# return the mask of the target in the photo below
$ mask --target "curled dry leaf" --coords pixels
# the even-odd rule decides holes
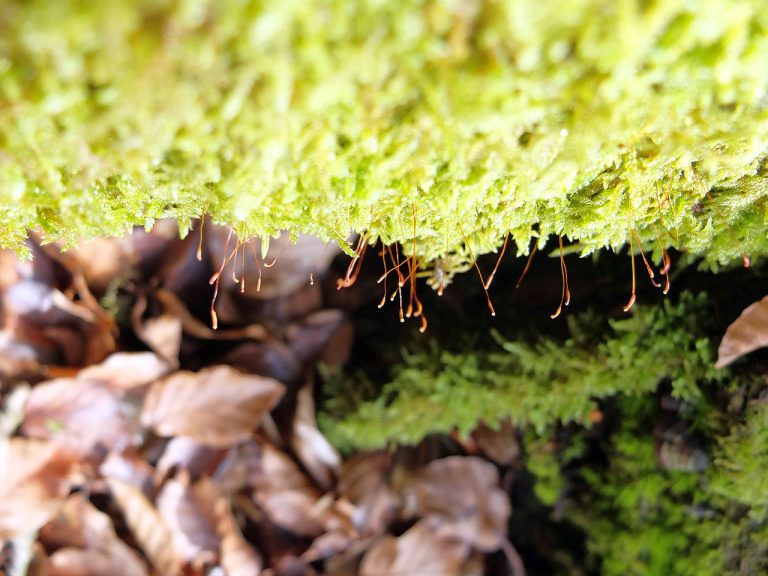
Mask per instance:
[[[491,464],[476,457],[449,457],[432,462],[419,471],[406,491],[414,499],[415,511],[418,515],[429,518],[439,534],[445,537],[459,539],[484,552],[491,552],[501,547],[506,533],[506,526],[511,510],[508,496],[498,486],[499,480],[496,468]]]
[[[0,538],[8,538],[35,531],[55,514],[63,502],[69,487],[67,479],[73,463],[72,456],[51,443],[38,440],[17,438],[10,439],[0,438],[0,529]]]
[[[135,330],[140,339],[144,342],[162,358],[172,366],[178,367],[183,334],[183,323],[181,319],[171,314],[163,314],[157,317],[149,318]]]
[[[718,349],[718,358],[716,364],[716,368],[723,368],[739,358],[757,349],[768,346],[768,295],[761,300],[748,306],[741,314],[727,329]]]
[[[293,461],[285,454],[268,445],[264,445],[263,448],[260,468],[254,484],[256,501],[259,503],[273,523],[300,535],[314,537],[318,536],[324,531],[322,519],[318,517],[315,505],[318,501],[319,495]]]
[[[229,504],[224,498],[219,498],[216,504],[217,531],[221,540],[220,551],[220,563],[227,576],[258,576],[261,572],[263,563],[260,555],[244,538],[231,511]]]
[[[318,485],[324,490],[329,490],[332,486],[341,469],[341,458],[336,450],[321,433],[317,427],[315,416],[315,408],[312,390],[309,385],[305,385],[298,393],[296,414],[294,419],[291,445],[296,455]]]
[[[161,480],[174,470],[185,470],[193,481],[205,474],[211,474],[226,455],[223,450],[211,447],[186,437],[180,436],[172,439],[166,446],[156,466],[157,472],[156,477]]]
[[[443,576],[461,576],[462,566],[470,551],[464,543],[438,536],[423,519],[417,523],[398,539],[388,535],[382,537],[364,556],[359,571],[359,576],[389,576],[413,574]]]
[[[273,379],[243,374],[227,366],[217,366],[197,372],[178,372],[152,385],[145,399],[142,414],[142,423],[163,436],[185,436],[214,447],[226,447],[248,438],[263,416],[274,407],[284,392],[284,387]]]
[[[49,549],[54,548],[58,549],[51,555],[49,568],[51,576],[68,576],[73,575],[98,576],[104,574],[120,574],[126,576],[146,576],[147,572],[146,566],[138,554],[117,537],[110,517],[99,511],[81,494],[76,494],[69,497],[57,516],[40,530],[40,539]]]
[[[501,465],[508,466],[513,464],[518,458],[520,454],[520,446],[517,437],[516,430],[509,419],[505,419],[499,424],[497,428],[493,428],[481,421],[472,433],[472,438],[483,453],[491,460]]]
[[[171,531],[177,555],[184,561],[194,566],[200,567],[215,560],[218,551],[220,539],[216,529],[217,520],[215,507],[219,495],[213,483],[207,478],[202,479],[194,485],[190,484],[189,475],[182,472],[175,478],[166,481],[156,500],[158,511]]]
[[[70,267],[79,271],[83,276],[88,285],[97,293],[104,293],[111,282],[118,278],[129,278],[132,274],[132,264],[130,239],[104,238],[97,238],[80,243],[74,250],[66,253],[66,262],[70,263]]]
[[[242,328],[214,330],[193,316],[184,304],[174,293],[164,289],[159,289],[154,292],[155,298],[159,301],[165,310],[165,314],[180,319],[183,332],[203,340],[241,340],[245,339],[262,340],[268,336],[267,330],[260,324],[251,324]]]
[[[178,574],[180,567],[180,562],[173,545],[173,535],[155,508],[138,488],[116,479],[108,479],[107,482],[113,497],[122,511],[127,525],[154,567],[161,574],[171,576]]]
[[[37,281],[31,280],[24,280],[9,288],[3,298],[6,326],[15,339],[21,342],[29,342],[41,346],[47,343],[57,348],[60,361],[72,365],[89,365],[100,361],[115,349],[116,345],[111,326],[104,318],[85,307],[68,299],[63,293]]]
[[[167,374],[171,370],[171,366],[157,355],[151,352],[139,352],[133,353],[123,352],[113,354],[97,365],[91,366],[82,370],[78,376],[79,380],[95,380],[103,382],[113,388],[120,390],[127,390],[148,384]]]
[[[340,493],[356,506],[352,516],[355,527],[363,534],[374,535],[382,533],[394,519],[400,506],[400,500],[388,482],[389,472],[392,461],[392,455],[384,451],[367,454],[359,454],[351,458],[344,463],[338,487]]]
[[[291,387],[300,383],[304,368],[297,360],[291,349],[279,339],[272,337],[268,337],[264,341],[256,342],[245,342],[235,347],[222,357],[221,361],[245,373],[263,375],[277,380]]]
[[[43,383],[33,388],[25,405],[25,416],[22,428],[25,434],[32,437],[49,439],[85,457],[97,457],[107,449],[117,449],[129,443],[131,430],[122,412],[120,403],[114,392],[105,384],[97,381],[74,379],[59,379]]]
[[[126,564],[124,559],[113,555],[111,551],[65,547],[54,552],[48,559],[48,576],[103,576],[111,574],[119,574],[123,576],[147,576],[147,571],[143,564]]]
[[[319,359],[331,369],[340,369],[347,360],[353,344],[353,333],[352,324],[348,319],[346,314],[340,310],[327,309],[315,312],[290,325],[286,331],[286,339],[300,361],[304,364],[313,362]]]
[[[134,486],[146,494],[151,493],[154,487],[153,481],[154,469],[145,459],[138,454],[136,450],[127,450],[121,453],[110,452],[106,458],[99,467],[99,474],[105,478],[112,478]]]

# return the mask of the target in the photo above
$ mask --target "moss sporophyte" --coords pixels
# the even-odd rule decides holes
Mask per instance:
[[[0,0],[0,245],[22,250],[29,229],[66,247],[97,235],[123,235],[135,225],[150,227],[160,218],[175,218],[183,231],[203,215],[232,229],[232,260],[245,258],[250,238],[305,233],[336,241],[359,263],[367,246],[376,246],[387,270],[394,267],[402,310],[425,321],[414,286],[418,276],[441,291],[456,273],[474,267],[475,257],[515,245],[519,256],[544,249],[551,238],[559,238],[554,255],[628,249],[633,262],[640,255],[650,276],[658,265],[667,285],[670,247],[696,255],[712,269],[764,256],[768,250],[765,222],[768,209],[768,18],[763,0],[622,0],[482,0],[449,2],[434,0],[221,1],[119,0],[105,4],[74,0],[35,3]],[[561,310],[570,294],[563,260]],[[353,231],[360,240],[356,250],[344,242]],[[355,264],[342,282],[352,282],[360,267]]]

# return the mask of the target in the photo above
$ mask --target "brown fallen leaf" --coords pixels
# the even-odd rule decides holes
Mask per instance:
[[[520,446],[517,437],[517,432],[509,419],[505,419],[499,424],[497,428],[493,428],[482,422],[479,423],[471,435],[477,446],[488,458],[497,463],[504,466],[512,465],[516,461],[520,454]]]
[[[303,367],[297,360],[291,349],[279,339],[272,337],[267,337],[264,341],[256,342],[245,342],[235,347],[222,357],[220,361],[245,373],[256,374],[273,378],[290,387],[300,383],[303,372]]]
[[[718,357],[715,367],[723,368],[739,358],[757,349],[768,346],[768,295],[761,300],[750,305],[740,315],[727,329],[718,349]]]
[[[0,438],[0,522],[0,538],[9,538],[35,531],[49,520],[58,510],[63,503],[69,487],[68,476],[74,460],[72,455],[58,448],[52,443],[38,440],[19,438]]]
[[[174,549],[172,533],[156,509],[138,488],[116,479],[110,478],[107,482],[113,497],[122,511],[127,525],[150,561],[159,574],[170,576],[180,573],[181,562]]]
[[[425,520],[418,522],[404,534],[398,538],[388,535],[383,536],[364,556],[359,571],[359,576],[388,576],[417,574],[425,576],[461,576],[463,564],[469,553],[469,548],[464,543],[439,536],[428,525]]]
[[[248,438],[263,416],[274,407],[284,392],[284,387],[273,379],[243,374],[227,366],[217,366],[197,372],[178,372],[152,385],[145,399],[141,419],[143,425],[150,427],[161,436],[185,436],[214,447],[226,447]]]
[[[506,539],[506,528],[511,509],[508,496],[498,487],[499,480],[496,467],[480,458],[455,456],[433,461],[418,472],[406,490],[406,494],[413,499],[414,511],[418,516],[429,517],[439,535],[449,538],[458,539],[484,552],[491,552],[500,548]]]
[[[320,494],[291,458],[265,442],[261,447],[258,463],[251,469],[249,484],[254,488],[254,500],[264,511],[271,522],[300,536],[317,537],[325,531],[325,525],[332,513],[328,505],[318,506]]]
[[[216,513],[216,502],[220,495],[210,479],[204,478],[191,486],[189,475],[182,471],[176,477],[166,481],[156,500],[158,511],[173,535],[173,542],[177,555],[185,562],[195,567],[201,568],[215,560],[218,552],[220,539],[216,529],[217,520]]]
[[[172,366],[179,367],[179,355],[182,343],[183,333],[183,322],[181,318],[165,312],[159,316],[150,318],[144,321],[135,328],[138,337],[162,358]]]
[[[96,238],[82,242],[74,249],[63,254],[53,246],[46,246],[48,254],[65,263],[70,270],[80,272],[91,289],[98,294],[103,294],[111,282],[118,278],[130,278],[133,272],[132,265],[130,239],[106,238]]]
[[[27,436],[48,439],[69,450],[77,452],[85,458],[98,458],[105,455],[107,449],[120,449],[130,442],[131,430],[127,421],[123,416],[120,403],[114,391],[105,384],[94,380],[68,379],[59,379],[39,384],[33,388],[25,406],[25,417],[21,428]]]
[[[179,298],[169,290],[157,289],[152,295],[163,305],[165,312],[181,320],[183,332],[203,340],[241,340],[245,339],[262,340],[268,336],[268,331],[260,324],[250,324],[242,328],[214,330],[193,316]]]
[[[83,369],[77,377],[81,380],[94,380],[102,382],[117,390],[127,390],[149,384],[165,375],[171,370],[171,366],[157,355],[151,352],[122,352],[113,354],[99,364]]]
[[[315,406],[311,387],[308,383],[298,392],[296,412],[293,423],[293,433],[291,437],[291,447],[299,460],[315,481],[324,490],[330,490],[341,470],[341,458],[336,450],[319,430],[316,423],[315,414]]]
[[[385,451],[366,454],[357,454],[344,462],[338,488],[340,494],[346,497],[355,507],[352,517],[354,525],[362,534],[377,535],[385,531],[396,516],[401,504],[400,499],[390,485],[388,480],[392,463],[392,455]]]
[[[168,442],[156,466],[156,479],[161,480],[175,470],[185,470],[193,481],[206,474],[212,474],[225,455],[225,450],[211,447],[183,436],[178,436]]]
[[[147,576],[147,571],[143,564],[126,564],[125,559],[114,555],[112,551],[105,551],[93,549],[85,549],[70,547],[65,547],[54,552],[48,559],[48,576],[104,576],[112,574],[119,574],[123,576]]]
[[[119,574],[127,576],[146,576],[147,572],[146,566],[138,554],[117,537],[110,517],[96,509],[82,494],[75,494],[69,497],[57,515],[40,530],[40,539],[48,549],[56,548],[50,559],[50,576],[68,576],[72,575],[99,576],[103,574]]]
[[[115,349],[116,345],[111,324],[101,315],[96,314],[83,305],[73,302],[61,292],[35,280],[23,280],[9,288],[3,296],[3,304],[6,328],[16,340],[40,345],[46,342],[52,343],[58,348],[62,360],[67,364],[83,366],[99,362]]]
[[[146,495],[151,494],[155,486],[153,481],[154,469],[135,449],[130,449],[119,453],[117,452],[110,452],[99,467],[98,472],[103,477],[118,480],[131,485],[143,492]]]
[[[264,243],[258,238],[253,239],[250,246],[241,248],[244,257],[233,258],[227,263],[221,276],[222,289],[240,290],[239,281],[240,276],[245,276],[245,295],[249,297],[268,300],[283,297],[292,293],[310,283],[310,274],[316,282],[325,273],[330,263],[340,250],[335,242],[327,243],[316,237],[300,234],[293,244],[289,232],[282,232],[278,238],[267,238],[268,243]],[[227,243],[230,232],[228,228],[206,225],[203,239],[207,254],[217,270],[235,248],[236,243],[233,238]],[[236,270],[237,282],[233,280],[232,270],[234,266],[237,259]],[[266,255],[262,258],[262,248],[266,248]],[[255,260],[251,247],[256,253]]]
[[[324,309],[313,313],[290,325],[287,329],[285,335],[289,345],[294,351],[302,364],[312,363],[319,359],[332,369],[340,369],[347,360],[353,344],[353,333],[352,324],[345,313],[340,310]]]
[[[216,503],[217,531],[221,540],[220,551],[220,563],[227,576],[258,576],[261,572],[263,563],[260,555],[244,538],[231,511],[229,504],[226,499],[220,498]]]

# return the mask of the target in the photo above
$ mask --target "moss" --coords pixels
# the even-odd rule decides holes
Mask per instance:
[[[659,420],[658,403],[651,397],[639,400],[624,399],[621,403],[617,426],[602,448],[608,456],[606,466],[584,467],[577,472],[589,487],[569,501],[567,517],[577,522],[588,533],[588,551],[600,565],[600,573],[607,575],[647,575],[758,574],[768,569],[768,517],[764,516],[764,499],[761,494],[731,491],[725,498],[717,485],[717,478],[731,473],[719,463],[699,472],[664,469],[654,453],[655,438],[649,432]],[[732,441],[714,449],[731,451],[736,444]],[[768,461],[763,453],[757,465],[765,467]],[[749,442],[739,445],[738,451],[748,450]],[[760,482],[760,472],[749,483]],[[637,403],[645,404],[643,410],[637,410]]]
[[[549,337],[530,343],[523,339],[500,339],[495,349],[479,349],[454,352],[440,348],[434,341],[427,350],[405,354],[390,381],[384,385],[380,395],[367,401],[360,394],[371,385],[360,386],[357,381],[335,381],[327,387],[333,399],[321,420],[327,433],[339,446],[378,447],[390,441],[415,443],[430,432],[448,432],[455,429],[467,435],[481,418],[492,424],[509,417],[516,425],[532,427],[542,433],[557,423],[576,423],[589,426],[600,399],[618,395],[637,396],[655,391],[661,381],[669,381],[677,397],[692,399],[700,396],[699,381],[722,381],[726,373],[713,369],[712,345],[704,334],[703,319],[707,308],[706,297],[684,293],[676,304],[666,300],[663,306],[636,306],[631,317],[602,323],[600,318],[588,312],[570,321],[570,337],[564,341]],[[595,332],[602,335],[595,341],[591,340]]]
[[[468,267],[468,242],[476,255],[495,250],[509,231],[523,252],[532,238],[562,233],[586,253],[605,247],[620,248],[636,227],[648,247],[658,241],[704,255],[711,266],[727,263],[745,253],[755,257],[766,253],[768,108],[766,104],[768,21],[762,0],[649,1],[645,0],[520,0],[467,2],[444,0],[297,0],[225,1],[117,0],[113,2],[0,0],[0,245],[18,248],[30,228],[71,245],[83,236],[125,234],[133,225],[150,226],[159,217],[175,217],[185,226],[204,211],[244,236],[306,231],[343,242],[351,230],[367,233],[369,239],[412,246],[414,214],[416,251],[424,266],[439,257],[455,263],[448,272]]]

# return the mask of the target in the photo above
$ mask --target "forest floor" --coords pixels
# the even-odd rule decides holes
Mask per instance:
[[[124,240],[97,240],[69,252],[31,242],[34,258],[26,262],[4,252],[0,260],[0,471],[0,574],[61,576],[207,574],[283,576],[492,575],[611,573],[612,550],[590,534],[591,525],[607,531],[606,518],[623,510],[619,503],[600,508],[590,471],[609,469],[608,441],[635,432],[616,423],[628,412],[647,437],[652,472],[637,474],[669,481],[686,522],[721,512],[727,523],[742,526],[721,561],[741,574],[759,573],[764,565],[766,518],[750,512],[750,502],[695,508],[699,487],[679,478],[700,478],[713,459],[705,433],[698,435],[682,404],[663,380],[648,396],[651,410],[635,417],[639,409],[614,395],[590,409],[591,427],[553,423],[551,430],[534,432],[506,421],[483,423],[481,414],[470,434],[437,429],[416,444],[402,444],[382,423],[380,448],[364,450],[348,441],[343,445],[317,427],[341,405],[325,385],[362,374],[371,398],[391,379],[404,354],[433,347],[456,352],[491,347],[499,335],[566,339],[572,314],[620,315],[629,293],[629,258],[604,254],[598,261],[567,256],[572,304],[558,320],[549,319],[561,296],[559,260],[540,255],[519,290],[513,289],[525,260],[507,257],[490,289],[498,315],[490,317],[482,287],[473,270],[459,276],[440,298],[419,279],[419,293],[429,324],[424,335],[418,317],[399,322],[398,298],[377,308],[383,292],[379,248],[371,248],[354,285],[338,290],[350,260],[312,238],[274,240],[263,258],[259,241],[239,246],[226,230],[207,225],[180,240],[174,225],[162,221],[151,234],[140,230]],[[740,269],[717,275],[698,272],[691,264],[672,274],[673,286],[711,295],[714,346],[743,309],[765,296],[761,271]],[[703,388],[716,412],[731,405],[735,420],[750,406],[766,403],[766,355],[757,351],[735,385],[725,395]],[[664,296],[650,285],[638,290],[638,302],[661,307]],[[479,262],[487,272],[496,263],[492,255]],[[741,353],[760,345],[753,333]],[[644,572],[630,563],[627,574]]]

